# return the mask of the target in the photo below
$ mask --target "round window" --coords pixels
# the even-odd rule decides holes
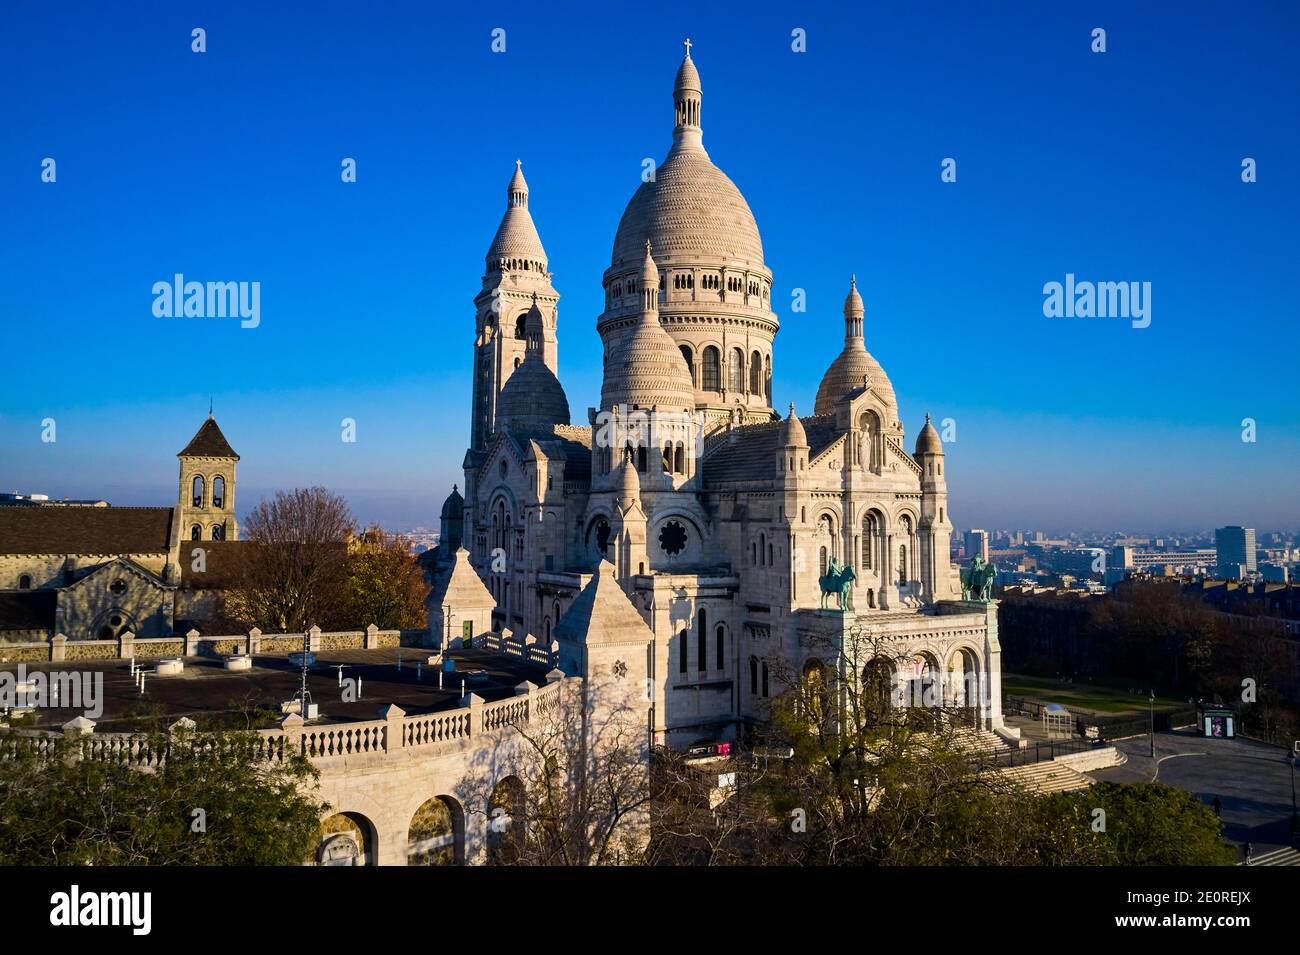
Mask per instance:
[[[665,553],[671,556],[675,556],[683,551],[687,542],[687,533],[685,527],[678,521],[669,521],[661,529],[659,536],[659,542]]]
[[[126,592],[127,587],[125,581],[121,579],[116,579],[110,586],[110,591],[115,595],[120,596]]]

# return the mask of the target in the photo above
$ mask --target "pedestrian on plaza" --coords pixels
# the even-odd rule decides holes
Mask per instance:
[[[1253,844],[1247,841],[1243,846],[1245,858],[1245,865],[1250,866],[1253,855]]]
[[[1221,818],[1222,804],[1221,799],[1216,795],[1213,801],[1212,806],[1216,818]]]

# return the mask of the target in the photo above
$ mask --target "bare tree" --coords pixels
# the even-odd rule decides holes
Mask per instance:
[[[234,586],[226,592],[226,614],[248,625],[279,632],[303,631],[315,625],[328,630],[343,622],[346,612],[348,544],[356,526],[345,499],[319,487],[277,492],[273,499],[261,501],[246,517],[242,527],[250,543],[243,551]]]

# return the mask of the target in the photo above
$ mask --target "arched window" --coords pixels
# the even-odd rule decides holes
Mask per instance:
[[[769,676],[767,663],[764,660],[761,665],[761,693],[764,698],[769,697]]]
[[[30,575],[24,574],[19,577],[18,584],[18,589],[23,590],[28,590],[32,588],[32,579]]]
[[[898,569],[898,583],[901,587],[907,583],[907,544],[900,544],[899,548]]]
[[[749,663],[750,665],[750,689],[751,695],[757,695],[759,688],[759,670],[757,658],[751,656]]]
[[[224,524],[214,524],[211,533],[212,540],[216,541],[220,541],[224,540]]]
[[[191,527],[191,540],[196,541],[201,540],[201,525],[196,524]]]
[[[683,442],[679,442],[675,444],[674,455],[675,471],[678,473],[685,473],[685,455]]]
[[[819,552],[819,559],[820,573],[823,577],[828,573],[828,550],[826,546],[821,546]]]
[[[716,629],[716,668],[720,671],[725,670],[725,627],[720,623]]]
[[[771,362],[771,356],[769,355],[764,358],[764,372],[765,392],[766,402],[770,407],[772,403],[772,385]]]
[[[763,563],[768,563],[765,559],[767,550],[767,546],[765,534],[760,534],[758,549],[759,553],[759,561]]]
[[[204,485],[204,477],[196,475],[193,479],[192,484],[192,503],[194,507],[203,507]]]
[[[873,552],[876,545],[876,540],[878,533],[878,523],[874,513],[868,513],[863,519],[861,550],[861,561],[862,569],[868,570],[873,568]]]
[[[522,315],[517,318],[515,328],[515,338],[518,340],[524,340],[526,337],[526,329],[525,316]]]
[[[744,370],[744,353],[738,348],[733,348],[731,353],[728,372],[728,387],[730,391],[743,392],[745,383]]]
[[[762,359],[761,355],[758,351],[754,351],[751,356],[749,373],[750,381],[749,392],[754,395],[761,395],[763,392],[762,381]]]
[[[691,380],[693,386],[696,385],[694,363],[691,348],[685,344],[679,346],[682,355],[687,367]]]
[[[686,674],[688,671],[688,662],[689,658],[688,645],[688,631],[684,629],[679,633],[679,674]]]
[[[216,509],[223,509],[224,505],[224,488],[225,484],[224,477],[219,475],[213,478],[212,493],[212,506]]]
[[[707,671],[707,621],[705,609],[701,608],[698,614],[697,649],[697,669],[702,672]]]
[[[720,391],[720,357],[717,347],[709,346],[704,349],[702,362],[701,389],[705,391]]]

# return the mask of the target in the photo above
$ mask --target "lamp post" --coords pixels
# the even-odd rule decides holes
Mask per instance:
[[[1154,690],[1149,690],[1149,697],[1150,719],[1150,754],[1151,758],[1155,759],[1154,726]]]

